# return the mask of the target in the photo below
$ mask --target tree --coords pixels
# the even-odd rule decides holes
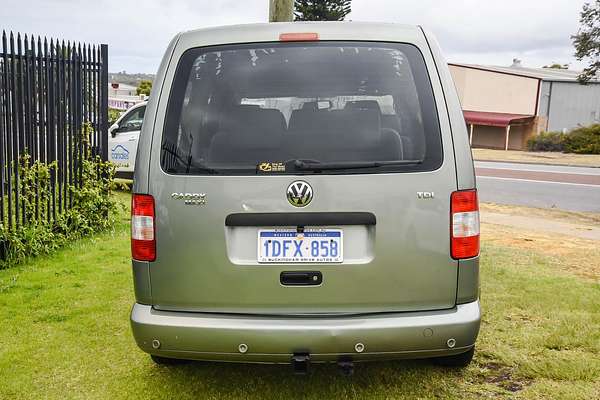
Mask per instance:
[[[138,86],[136,91],[137,95],[139,95],[143,94],[147,96],[149,96],[152,88],[152,81],[148,80],[141,80],[139,86]]]
[[[569,65],[567,64],[551,63],[553,64],[543,66],[542,68],[551,69],[558,69],[563,70],[568,69]]]
[[[600,70],[600,0],[595,0],[594,2],[584,4],[580,17],[580,22],[581,26],[577,34],[571,36],[575,49],[575,56],[579,61],[589,60],[588,65],[577,78],[582,83],[586,83],[595,78]]]
[[[296,21],[342,21],[351,12],[351,0],[295,0],[295,8],[294,15]]]

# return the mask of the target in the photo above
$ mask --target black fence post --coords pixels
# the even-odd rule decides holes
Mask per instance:
[[[100,78],[99,83],[100,87],[99,96],[99,110],[101,150],[100,155],[103,161],[108,161],[108,45],[103,43],[100,47]]]
[[[2,58],[0,58],[0,141],[0,217],[2,226],[6,225],[5,214],[5,188],[6,168],[5,139],[8,134],[9,129],[8,126],[9,122],[8,111],[9,106],[7,101],[8,97],[7,79],[8,73],[6,39],[6,34],[4,30],[2,33]]]
[[[104,44],[96,46],[43,38],[2,31],[0,46],[0,230],[10,231],[29,224],[52,223],[73,205],[74,201],[70,187],[81,187],[83,161],[91,155],[99,155],[104,161],[108,160],[108,46]],[[49,182],[45,181],[42,189],[38,175],[23,176],[21,169],[33,166],[37,162],[51,166]],[[91,135],[84,142],[84,129],[88,130],[88,123],[92,129]],[[0,259],[3,255],[3,244],[0,242]],[[42,190],[47,194],[43,199],[39,194]],[[24,163],[24,155],[30,157]]]

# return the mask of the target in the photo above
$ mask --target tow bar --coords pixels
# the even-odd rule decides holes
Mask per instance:
[[[341,374],[347,377],[352,376],[354,372],[354,364],[352,360],[346,359],[342,359],[337,362]]]
[[[294,353],[291,359],[292,369],[293,367],[294,374],[299,375],[305,375],[308,373],[310,362],[310,358],[308,353]]]
[[[305,375],[308,373],[310,364],[310,355],[307,353],[294,353],[291,359],[291,364],[295,375]],[[352,376],[354,372],[354,362],[350,359],[340,359],[337,363],[339,370],[341,374],[347,377]]]

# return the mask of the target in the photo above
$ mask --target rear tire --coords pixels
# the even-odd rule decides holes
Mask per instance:
[[[154,355],[150,355],[151,358],[154,363],[158,365],[177,365],[184,364],[188,362],[188,360],[170,358]]]
[[[441,366],[455,368],[464,368],[468,366],[471,362],[473,358],[475,350],[474,346],[466,352],[450,356],[440,357],[434,359],[434,363]]]

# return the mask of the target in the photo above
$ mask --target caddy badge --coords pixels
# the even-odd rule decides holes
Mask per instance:
[[[183,200],[186,205],[206,205],[206,193],[179,193],[175,192],[171,194],[172,198],[176,200]]]

